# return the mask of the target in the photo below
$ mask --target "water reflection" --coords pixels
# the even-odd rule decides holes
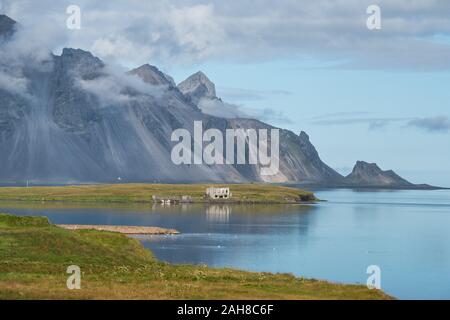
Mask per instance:
[[[228,223],[230,218],[230,215],[232,211],[232,207],[228,205],[211,205],[206,207],[206,220],[209,222]]]

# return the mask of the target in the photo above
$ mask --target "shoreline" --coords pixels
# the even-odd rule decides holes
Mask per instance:
[[[168,204],[164,204],[159,202],[145,201],[99,201],[83,200],[79,201],[67,200],[46,200],[27,200],[10,198],[8,199],[0,199],[0,204],[5,203],[42,204],[48,203],[49,204],[89,204],[93,205],[98,204],[120,204],[124,205],[128,204],[145,205],[157,205],[163,207],[186,205],[246,205],[250,206],[255,205],[313,205],[322,202],[327,202],[327,200],[318,199],[314,201],[296,202],[258,201],[204,201],[182,202]]]
[[[265,184],[232,184],[228,185],[202,184],[186,184],[182,185],[176,184],[113,184],[111,185],[93,185],[50,187],[0,187],[0,201],[35,202],[95,203],[134,203],[155,204],[164,203],[165,205],[190,204],[304,204],[312,204],[318,201],[313,192],[306,191],[298,188]],[[211,187],[229,188],[233,196],[229,199],[210,199],[206,194],[206,190]]]

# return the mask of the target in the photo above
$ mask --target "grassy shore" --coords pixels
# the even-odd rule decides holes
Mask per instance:
[[[146,203],[154,202],[151,196],[173,198],[180,198],[183,196],[190,196],[194,203],[210,202],[204,198],[206,188],[211,186],[220,187],[223,185],[191,184],[187,185],[179,184],[114,184],[112,185],[93,185],[71,186],[45,187],[0,187],[0,201],[47,201],[78,202],[131,203],[135,202]],[[272,203],[277,204],[307,202],[316,201],[313,193],[294,188],[270,185],[268,184],[234,184],[225,186],[230,187],[233,196],[231,200],[222,200],[222,202],[235,203]]]
[[[72,231],[62,229],[48,223],[47,218],[33,217],[19,217],[7,215],[0,215],[0,299],[390,299],[390,297],[378,290],[368,290],[365,286],[335,284],[327,282],[300,278],[285,274],[252,273],[228,269],[212,269],[205,266],[175,265],[160,262],[136,240],[117,233],[82,230]],[[68,290],[66,285],[67,277],[66,270],[69,265],[78,265],[82,270],[81,290]]]

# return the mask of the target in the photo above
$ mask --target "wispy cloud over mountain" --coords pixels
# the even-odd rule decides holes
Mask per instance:
[[[252,108],[241,104],[224,102],[224,101],[216,99],[213,100],[209,99],[203,99],[199,102],[199,106],[204,113],[215,116],[227,118],[247,118],[256,119],[276,124],[289,124],[293,122],[283,111],[268,107],[264,108]],[[253,99],[259,100],[263,100],[265,99],[261,96],[251,98]],[[243,96],[240,101],[246,101]],[[248,95],[247,98],[250,98]]]
[[[292,92],[285,90],[255,90],[239,88],[219,87],[219,91],[220,95],[224,97],[228,101],[259,101],[266,100],[268,96],[288,96],[292,94]]]

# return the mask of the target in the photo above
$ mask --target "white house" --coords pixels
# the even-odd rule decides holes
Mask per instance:
[[[227,199],[231,198],[232,194],[230,191],[230,188],[215,188],[211,187],[206,189],[206,196],[207,196],[212,199]]]

